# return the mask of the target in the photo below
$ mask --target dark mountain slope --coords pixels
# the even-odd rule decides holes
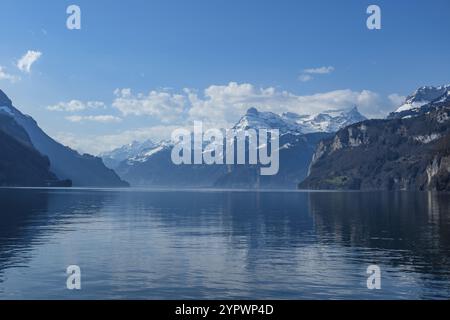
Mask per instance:
[[[49,171],[50,165],[48,158],[42,155],[32,147],[31,143],[25,131],[19,127],[12,124],[9,126],[5,125],[9,122],[13,122],[13,120],[0,115],[0,186],[40,187],[55,186],[71,186],[70,181],[58,181],[56,175]],[[12,128],[16,136],[21,137],[17,139],[4,131],[3,127]]]
[[[74,186],[83,187],[124,187],[129,185],[126,182],[122,181],[115,172],[104,165],[102,159],[87,154],[81,155],[77,152],[57,142],[50,137],[39,127],[34,119],[29,116],[23,114],[13,106],[11,101],[0,89],[0,113],[13,119],[15,123],[14,127],[20,126],[28,135],[33,146],[42,154],[49,158],[51,166],[51,171],[55,173],[60,179],[70,179]],[[3,128],[12,135],[13,127]]]
[[[241,166],[239,165],[229,166],[229,170],[218,179],[215,183],[215,187],[222,187],[245,188],[249,187],[266,188],[295,188],[299,182],[303,180],[307,175],[310,162],[319,141],[332,135],[325,133],[312,133],[303,135],[285,134],[280,137],[279,164],[279,170],[277,174],[272,176],[261,176],[260,171],[261,165],[252,165]]]
[[[126,160],[121,163],[116,169],[120,176],[127,180],[134,186],[170,187],[174,188],[193,187],[201,188],[202,187],[211,187],[216,179],[226,172],[226,166],[220,165],[209,166],[205,165],[174,165],[171,158],[172,146],[166,146],[153,154],[144,161],[135,161],[130,163]]]

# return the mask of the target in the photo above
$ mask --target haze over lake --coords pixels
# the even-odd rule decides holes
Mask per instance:
[[[183,191],[83,189],[0,189],[0,299],[63,298],[101,299],[105,298],[146,299],[308,299],[328,298],[341,299],[379,299],[450,298],[450,197],[446,193],[318,192]],[[82,291],[66,290],[66,268],[70,265],[80,265],[82,276]],[[368,290],[366,268],[374,263],[382,270],[382,290]]]

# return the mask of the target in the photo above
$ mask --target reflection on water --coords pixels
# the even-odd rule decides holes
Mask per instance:
[[[246,298],[305,299],[335,298],[368,299],[450,298],[450,197],[446,194],[416,193],[311,193],[289,192],[212,192],[121,190],[20,190],[0,189],[0,298],[84,298],[191,299],[195,298],[222,299]],[[78,264],[82,271],[82,290],[75,292],[66,289],[66,266]],[[366,268],[372,264],[380,265],[382,272],[382,291],[369,291],[366,286]]]

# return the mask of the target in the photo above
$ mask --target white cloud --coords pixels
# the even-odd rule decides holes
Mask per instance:
[[[73,115],[74,116],[69,116],[65,119],[71,122],[84,122],[88,121],[90,122],[109,123],[117,123],[122,121],[121,117],[117,117],[112,115],[94,115],[96,116],[91,115],[87,116]]]
[[[336,69],[332,66],[327,66],[329,67],[324,66],[323,67],[306,69],[302,72],[304,73],[307,74],[327,74],[331,73]]]
[[[131,96],[131,89],[129,88],[124,88],[122,89],[117,89],[114,91],[114,95],[116,96],[129,97]]]
[[[13,83],[21,79],[20,78],[20,77],[15,76],[8,73],[6,71],[1,65],[0,68],[0,80],[7,80]]]
[[[307,82],[313,80],[313,77],[311,75],[307,74],[301,74],[298,79],[302,82]]]
[[[276,113],[293,112],[300,114],[316,114],[322,111],[349,108],[353,106],[358,106],[362,113],[370,117],[383,117],[392,109],[392,102],[369,90],[358,91],[346,90],[339,90],[311,95],[298,95],[285,91],[278,90],[272,87],[264,88],[260,88],[256,87],[251,84],[239,84],[232,82],[227,85],[221,86],[211,86],[204,90],[203,97],[192,91],[187,91],[190,104],[190,108],[188,112],[190,120],[201,120],[213,123],[218,126],[232,125],[245,113],[248,108],[255,107],[262,111],[271,111]]]
[[[113,102],[112,106],[118,109],[124,116],[133,115],[139,116],[146,115],[154,117],[165,123],[175,121],[180,118],[180,117],[187,107],[187,100],[185,95],[179,94],[173,94],[167,91],[152,91],[147,94],[140,94],[134,95],[130,89],[116,89],[114,93],[116,97]]]
[[[307,82],[312,80],[315,78],[311,75],[323,75],[332,73],[336,69],[332,66],[323,66],[321,67],[304,69],[301,74],[300,74],[298,79],[302,82]]]
[[[42,56],[42,53],[38,51],[29,50],[26,54],[22,56],[22,57],[17,63],[17,67],[23,72],[30,73],[32,65]]]
[[[226,85],[211,85],[201,92],[197,90],[185,89],[180,93],[170,93],[166,91],[152,91],[147,95],[140,94],[133,95],[131,89],[119,89],[115,91],[116,98],[113,103],[114,107],[120,110],[123,116],[133,115],[142,116],[146,115],[153,116],[168,124],[187,123],[197,120],[201,120],[217,127],[228,127],[232,125],[251,107],[256,107],[262,111],[271,111],[279,114],[285,112],[294,112],[300,114],[315,114],[328,110],[344,109],[356,106],[367,116],[378,118],[383,117],[396,106],[392,98],[384,98],[376,93],[369,90],[353,91],[349,89],[343,90],[338,90],[310,95],[300,95],[270,87],[257,87],[248,83],[239,84],[234,81]]]
[[[69,112],[73,112],[82,111],[88,109],[105,109],[106,107],[105,103],[100,101],[89,101],[85,102],[78,100],[70,100],[72,101],[64,102],[59,102],[58,104],[50,106],[47,107],[47,110],[52,111]]]
[[[115,91],[115,99],[112,105],[122,113],[122,117],[129,116],[150,116],[161,120],[158,125],[145,128],[136,128],[128,127],[126,131],[104,136],[87,135],[71,139],[71,135],[59,134],[59,140],[74,148],[87,151],[95,154],[118,147],[136,140],[152,139],[156,141],[169,138],[172,131],[180,126],[190,127],[195,120],[202,120],[206,129],[211,127],[220,128],[228,128],[234,125],[245,113],[251,107],[255,107],[261,111],[269,111],[279,114],[286,112],[311,115],[330,110],[338,110],[357,106],[362,113],[370,118],[383,118],[397,106],[394,96],[384,97],[370,90],[354,91],[349,89],[333,91],[308,95],[301,95],[271,87],[258,87],[248,83],[241,83],[231,82],[225,85],[212,85],[201,91],[190,89],[185,89],[177,94],[165,89],[152,91],[148,94],[135,94],[129,89],[119,89]],[[76,122],[101,120],[114,122],[113,118],[96,119],[92,116],[73,115],[67,119]],[[64,108],[70,110],[80,108],[78,103],[74,103],[71,108]]]
[[[406,98],[406,96],[403,96],[396,93],[395,93],[388,95],[388,98],[392,103],[395,106],[399,107],[405,102]]]

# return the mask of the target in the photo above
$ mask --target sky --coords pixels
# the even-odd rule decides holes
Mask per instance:
[[[195,120],[203,120],[206,126],[217,128],[231,126],[252,106],[264,111],[312,114],[331,109],[345,109],[356,105],[364,115],[373,118],[383,117],[400,105],[403,99],[420,86],[450,84],[450,43],[449,39],[450,23],[446,13],[450,12],[450,0],[399,0],[393,1],[337,0],[126,0],[71,0],[0,0],[0,87],[21,111],[31,115],[51,137],[82,152],[97,154],[136,140],[167,139],[173,129],[188,126]],[[368,5],[377,4],[381,10],[381,30],[369,30],[366,25]],[[69,5],[78,5],[81,11],[81,30],[69,30],[65,24],[69,16],[65,11]]]

